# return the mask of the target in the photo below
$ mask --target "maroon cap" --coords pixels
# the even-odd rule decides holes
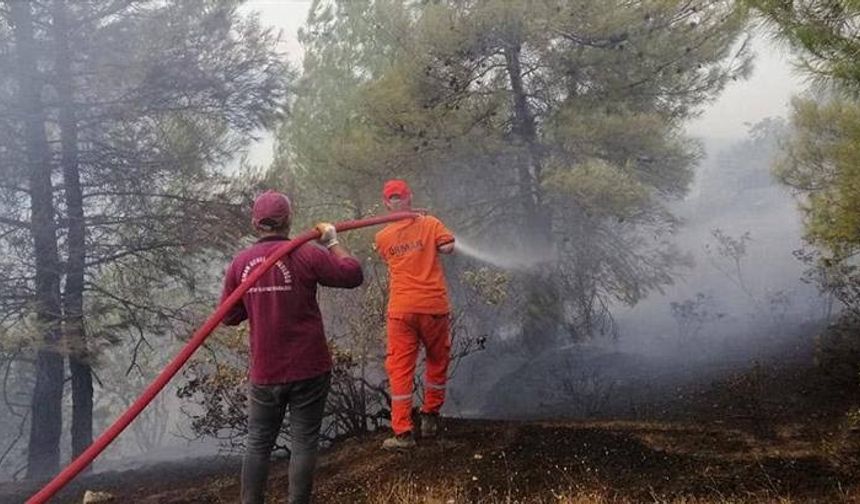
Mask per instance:
[[[289,220],[291,213],[291,203],[288,197],[281,193],[270,190],[258,196],[254,203],[252,215],[252,222],[255,227],[259,227],[264,226],[268,227],[272,225],[276,226],[280,226],[284,224]],[[272,221],[270,223],[262,223],[266,220]]]
[[[402,199],[405,199],[411,196],[411,191],[408,185],[404,180],[397,179],[393,179],[385,182],[383,189],[383,196],[386,201],[388,200],[393,196],[398,196]]]

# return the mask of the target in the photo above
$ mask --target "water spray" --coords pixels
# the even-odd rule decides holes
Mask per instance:
[[[525,270],[534,268],[544,264],[550,263],[556,261],[556,256],[554,252],[546,251],[518,252],[514,251],[496,252],[489,252],[469,243],[457,235],[455,246],[455,252],[459,253],[482,262],[507,270]]]
[[[209,317],[201,327],[195,332],[190,340],[144,391],[132,405],[81,454],[75,459],[42,489],[28,500],[25,504],[42,504],[50,499],[82,471],[133,421],[185,364],[194,353],[221,322],[227,313],[256,281],[279,260],[300,246],[312,240],[319,238],[320,234],[318,230],[310,230],[279,246],[266,260],[262,265],[254,270]],[[387,215],[359,220],[342,222],[335,225],[337,231],[345,231],[413,218],[420,214],[412,212],[397,212]]]

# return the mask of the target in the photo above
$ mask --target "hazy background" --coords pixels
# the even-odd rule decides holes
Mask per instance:
[[[812,285],[801,280],[806,267],[793,253],[803,247],[801,215],[791,194],[770,176],[792,95],[803,93],[806,81],[794,71],[786,48],[763,33],[753,37],[754,67],[749,79],[732,82],[686,126],[686,133],[700,141],[704,156],[695,168],[695,179],[685,197],[668,205],[681,224],[673,240],[688,259],[688,265],[676,269],[672,284],[648,295],[634,306],[611,306],[618,336],[582,342],[560,336],[535,355],[509,344],[522,328],[519,321],[476,309],[472,323],[488,344],[485,350],[471,352],[456,366],[444,414],[455,416],[525,417],[617,415],[635,414],[658,403],[680,387],[709,381],[762,360],[788,358],[811,360],[811,346],[817,326],[827,319],[827,300]],[[200,404],[177,396],[177,388],[189,380],[186,374],[162,393],[143,419],[133,424],[144,444],[127,434],[111,447],[96,467],[116,466],[117,460],[145,453],[152,459],[214,454],[220,442],[209,438],[191,443],[190,418],[200,414]],[[312,1],[250,0],[240,8],[243,13],[258,13],[261,23],[280,31],[279,50],[299,73],[304,55],[297,37]],[[102,402],[97,404],[97,433],[131,400],[127,389],[143,389],[148,379],[129,380],[123,356],[137,349],[132,340],[121,352],[107,351],[102,361],[104,381],[127,384],[112,394],[96,389]],[[243,161],[263,172],[274,164],[275,133],[260,131],[256,140],[226,162],[233,174]],[[217,299],[223,267],[228,258],[215,257],[196,280],[209,301]],[[152,348],[142,365],[148,372],[160,369],[185,341],[167,337]],[[324,306],[330,335],[351,321],[337,320],[373,305],[348,294],[343,298],[346,316]],[[450,273],[483,267],[480,262],[462,255],[445,259]],[[477,240],[483,248],[477,255],[495,255],[491,236],[468,236],[466,232],[460,237]],[[728,243],[743,244],[743,253],[734,259],[719,251],[721,237]],[[372,379],[384,384],[381,363],[368,361]],[[363,345],[381,339],[380,335],[365,330]],[[244,359],[232,361],[241,376]],[[224,254],[232,253],[233,244],[223,249]],[[768,129],[760,127],[769,118]]]

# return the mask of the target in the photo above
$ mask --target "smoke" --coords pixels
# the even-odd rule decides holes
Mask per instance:
[[[504,324],[486,328],[491,334],[486,351],[469,359],[451,385],[449,414],[496,418],[524,418],[613,416],[622,417],[646,411],[675,398],[681,389],[712,383],[761,362],[811,364],[815,333],[829,320],[831,302],[812,284],[802,281],[806,266],[793,253],[804,246],[802,220],[795,201],[772,177],[769,171],[777,154],[784,123],[776,120],[761,123],[748,140],[733,143],[709,142],[706,158],[700,168],[689,198],[672,204],[672,211],[684,224],[672,240],[694,263],[675,272],[672,284],[630,307],[618,302],[610,306],[619,338],[601,338],[585,343],[574,339],[563,329],[544,349],[527,354],[515,343],[522,328],[513,317],[498,319]],[[556,260],[545,251],[513,251],[476,246],[459,238],[458,249],[462,254],[507,270],[521,270]],[[515,278],[506,290],[514,295],[518,292]]]

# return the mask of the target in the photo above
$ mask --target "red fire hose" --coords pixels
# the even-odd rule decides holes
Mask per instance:
[[[129,408],[80,455],[43,488],[28,500],[25,504],[42,504],[52,497],[89,465],[144,409],[183,366],[193,354],[220,323],[226,314],[255,282],[280,259],[302,244],[319,237],[319,232],[311,229],[278,247],[266,260],[261,267],[255,269],[219,307],[214,311],[200,328],[195,332],[190,340]],[[392,214],[359,220],[336,223],[337,231],[346,231],[416,217],[418,213],[408,212],[398,212]]]

